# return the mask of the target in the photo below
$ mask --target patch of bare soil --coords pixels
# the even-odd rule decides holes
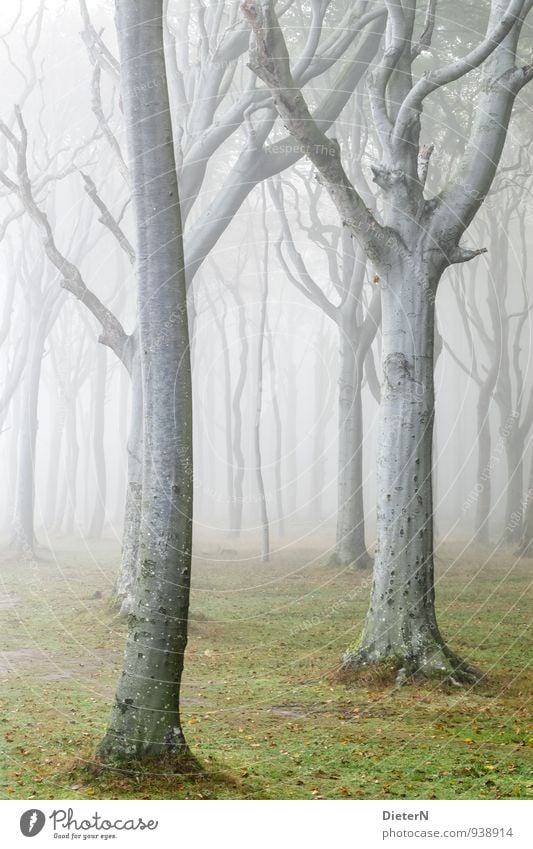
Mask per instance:
[[[79,657],[49,653],[32,648],[21,648],[0,653],[0,677],[6,677],[11,674],[43,680],[80,679],[86,679],[88,675],[93,675],[102,671],[110,665],[116,666],[121,655],[120,651],[101,650],[87,656]]]

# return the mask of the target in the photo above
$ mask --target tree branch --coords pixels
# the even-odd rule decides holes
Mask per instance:
[[[371,259],[376,262],[380,261],[390,242],[384,230],[367,207],[349,180],[343,167],[338,143],[324,134],[310,114],[306,101],[292,78],[287,47],[273,8],[272,0],[245,0],[241,7],[253,31],[250,47],[250,67],[267,85],[271,91],[275,107],[290,133],[318,170],[320,182],[324,185],[337,208],[343,223],[351,229]]]

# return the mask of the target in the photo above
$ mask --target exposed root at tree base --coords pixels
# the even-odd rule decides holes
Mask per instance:
[[[245,780],[248,775],[247,770],[241,769],[242,776],[236,775],[215,762],[211,761],[205,768],[191,756],[188,762],[164,759],[126,764],[121,766],[104,764],[96,758],[80,762],[79,758],[71,761],[65,774],[65,781],[74,784],[72,789],[91,794],[96,791],[100,798],[113,798],[115,794],[122,795],[128,790],[133,794],[132,798],[158,798],[160,793],[166,788],[172,788],[172,792],[178,794],[177,798],[185,792],[185,798],[204,798],[215,799],[226,795],[230,787],[237,798],[240,794],[253,795],[255,789]]]
[[[351,686],[360,686],[370,688],[382,688],[391,686],[396,690],[407,684],[414,685],[424,682],[439,682],[443,685],[458,688],[466,684],[472,685],[483,679],[483,673],[478,669],[466,663],[444,646],[436,650],[434,654],[420,659],[411,658],[407,659],[395,656],[385,657],[375,660],[370,658],[363,649],[353,653],[346,653],[336,675],[336,681]]]
[[[145,776],[178,775],[189,778],[205,778],[207,774],[204,768],[188,749],[184,747],[184,751],[164,752],[159,755],[151,754],[144,757],[135,759],[110,756],[108,760],[98,755],[86,766],[87,770],[95,775],[100,775],[107,771],[116,772],[128,775]]]

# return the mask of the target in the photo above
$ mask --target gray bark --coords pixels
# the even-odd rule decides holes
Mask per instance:
[[[131,385],[131,402],[130,425],[127,444],[127,486],[123,528],[122,545],[121,568],[113,594],[113,602],[119,609],[121,616],[126,617],[132,612],[134,603],[134,594],[139,565],[139,539],[141,524],[142,492],[143,427],[142,392],[142,380],[140,366],[139,352],[135,351],[132,358]]]
[[[139,329],[143,400],[143,488],[140,539],[140,564],[124,662],[110,723],[99,749],[101,759],[126,761],[182,755],[187,751],[180,718],[180,686],[187,638],[192,536],[192,426],[191,379],[182,232],[163,44],[162,0],[116,0],[116,19],[121,61],[122,91],[127,133],[136,225]],[[158,81],[156,86],[145,85],[150,80]]]

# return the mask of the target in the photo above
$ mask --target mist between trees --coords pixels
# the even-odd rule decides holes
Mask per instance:
[[[0,503],[4,542],[28,562],[62,538],[122,539],[122,565],[112,601],[131,620],[124,669],[100,757],[129,759],[185,751],[179,712],[179,685],[186,642],[191,552],[234,556],[253,545],[260,570],[289,543],[321,542],[331,555],[331,568],[368,569],[369,613],[361,643],[346,648],[345,668],[392,661],[402,673],[474,681],[479,673],[442,641],[434,611],[433,558],[436,539],[452,537],[531,554],[533,484],[531,345],[531,77],[531,0],[494,0],[480,3],[432,2],[208,2],[146,0],[109,2],[47,3],[31,0],[0,11],[3,79],[0,144],[2,310],[0,415],[4,480]]]

